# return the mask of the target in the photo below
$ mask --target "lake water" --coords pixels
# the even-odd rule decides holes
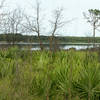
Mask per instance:
[[[83,45],[69,45],[61,46],[60,44],[59,48],[63,50],[67,50],[71,48],[73,48],[77,50],[85,49],[89,48],[93,48],[93,45],[89,46]],[[36,47],[32,47],[31,50],[40,50],[40,47],[38,46]],[[49,49],[49,45],[48,47],[43,47],[48,50]]]
[[[93,43],[62,43],[58,44],[58,47],[63,50],[67,50],[71,48],[75,48],[77,50],[85,49],[89,48],[93,48]],[[17,43],[13,45],[16,45],[21,48],[23,49],[27,47],[29,50],[31,47],[31,50],[40,50],[40,48],[39,43]],[[2,47],[0,48],[10,46],[13,44],[4,43],[0,43],[0,47]],[[48,43],[44,43],[43,46],[44,48],[48,50],[49,48],[49,44]],[[100,47],[100,43],[95,43],[96,48],[97,47]]]

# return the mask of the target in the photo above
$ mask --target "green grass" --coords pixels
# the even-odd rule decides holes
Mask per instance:
[[[76,51],[72,50],[66,51],[59,51],[55,52],[45,51],[23,51],[15,47],[16,48],[12,48],[0,50],[0,100],[100,100],[100,55],[99,51]]]

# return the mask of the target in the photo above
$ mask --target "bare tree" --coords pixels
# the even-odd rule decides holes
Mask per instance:
[[[63,9],[61,7],[59,10],[59,8],[55,10],[54,10],[53,14],[53,18],[52,19],[54,20],[50,21],[52,29],[51,30],[50,46],[50,49],[56,49],[56,45],[57,45],[55,40],[55,36],[56,32],[60,29],[67,23],[68,23],[68,21],[66,22],[64,19],[63,13]]]
[[[1,11],[0,16],[0,31],[2,28],[2,24],[4,23],[2,23],[4,18],[6,14],[2,11]],[[2,9],[4,6],[5,0],[1,0],[0,3],[0,10],[2,10]],[[2,14],[2,12],[3,12],[3,13]]]
[[[40,3],[38,2],[36,2],[36,8],[34,9],[35,11],[34,16],[26,16],[26,20],[27,20],[26,24],[22,25],[30,32],[32,32],[37,34],[40,46],[41,50],[43,50],[43,46],[42,42],[40,38],[41,30],[41,20],[40,16],[41,18],[40,11]]]
[[[23,14],[21,10],[19,9],[14,9],[14,10],[8,13],[7,12],[7,17],[6,15],[3,23],[4,30],[3,30],[5,34],[12,34],[12,40],[13,46],[16,40],[15,37],[16,34],[20,34],[24,32],[24,29],[22,25],[23,21]],[[9,40],[8,39],[8,41],[9,41]]]
[[[83,13],[84,17],[87,19],[87,23],[88,22],[92,25],[93,29],[93,35],[94,41],[93,42],[95,46],[95,31],[98,30],[99,26],[100,28],[100,10],[96,9],[90,9],[88,10],[89,14]]]

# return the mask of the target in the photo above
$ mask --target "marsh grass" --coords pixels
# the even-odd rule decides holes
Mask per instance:
[[[14,48],[10,48],[5,50],[0,50],[0,100],[100,100],[100,66],[99,53],[95,51],[76,51],[72,50],[66,51],[59,51],[55,52],[45,51],[34,51],[20,50],[19,48],[15,47]]]

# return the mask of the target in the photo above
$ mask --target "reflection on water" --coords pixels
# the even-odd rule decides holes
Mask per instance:
[[[77,50],[85,49],[89,48],[93,48],[93,45],[89,46],[84,45],[80,46],[82,45],[67,45],[63,46],[58,47],[63,50],[67,50],[71,48],[75,48]],[[30,49],[34,51],[35,50],[40,50],[40,47],[38,46],[37,47],[33,47]],[[46,50],[49,50],[49,47],[45,47]]]
[[[61,48],[65,50],[72,48],[76,48],[74,49],[78,50],[90,48],[93,48],[92,44],[91,46],[86,46],[74,45],[68,45],[70,46],[66,45],[68,46],[64,46],[64,48]]]

